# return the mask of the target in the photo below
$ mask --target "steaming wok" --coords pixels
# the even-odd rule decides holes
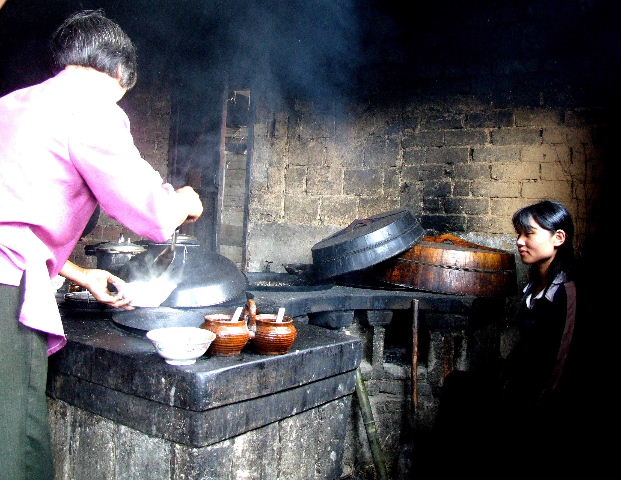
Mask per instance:
[[[204,316],[208,314],[220,313],[227,314],[233,314],[236,308],[245,304],[248,298],[252,298],[252,294],[245,293],[234,299],[220,304],[209,306],[184,308],[162,307],[138,307],[133,310],[116,310],[112,315],[112,319],[117,325],[134,330],[147,331],[151,329],[166,327],[184,327],[188,326],[199,327],[204,321]]]
[[[214,252],[209,251],[192,242],[192,237],[179,237],[175,249],[175,257],[169,268],[164,274],[178,285],[161,305],[163,307],[200,307],[220,304],[238,298],[247,288],[248,283],[244,274],[239,270],[234,262],[227,258]],[[152,279],[152,269],[155,258],[168,244],[146,244],[147,250],[135,256],[122,266],[119,271],[119,277],[129,282],[144,282]]]

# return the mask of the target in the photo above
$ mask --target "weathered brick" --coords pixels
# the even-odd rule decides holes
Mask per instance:
[[[486,164],[476,164],[470,163],[466,164],[455,165],[453,175],[453,179],[467,179],[471,180],[482,179],[490,179],[490,166]]]
[[[285,112],[277,112],[273,117],[267,125],[266,123],[266,130],[272,138],[286,138],[289,127],[289,115]]]
[[[433,197],[434,198],[425,197],[423,200],[423,209],[426,214],[439,214],[444,213],[443,206],[439,198]]]
[[[421,166],[404,166],[401,171],[401,178],[402,182],[412,183],[417,181],[422,180],[421,170]]]
[[[466,116],[465,125],[468,128],[489,128],[508,127],[513,126],[513,112],[509,110],[501,110],[499,111],[494,111],[471,113]]]
[[[327,158],[327,152],[325,139],[322,138],[318,139],[301,140],[289,143],[289,150],[287,155],[287,159],[290,165],[303,165],[314,166],[324,164]]]
[[[285,195],[284,200],[284,219],[290,223],[309,224],[317,223],[319,215],[319,211],[320,197],[301,195]]]
[[[464,146],[466,145],[471,146],[484,145],[489,142],[489,137],[487,132],[483,130],[449,130],[444,132],[444,143],[448,146]]]
[[[567,128],[566,140],[569,145],[576,144],[585,144],[592,143],[593,139],[592,134],[592,130],[587,127],[583,128]]]
[[[435,197],[446,197],[451,195],[452,191],[452,185],[450,181],[423,181],[423,192],[424,196]]]
[[[364,165],[372,167],[388,167],[396,165],[399,153],[399,145],[397,141],[389,137],[369,136],[365,142],[364,153]]]
[[[239,210],[223,209],[221,216],[221,220],[223,224],[234,225],[239,226],[243,226],[244,218],[244,214],[243,210]]]
[[[309,168],[307,174],[307,182],[306,186],[308,194],[331,195],[338,195],[343,193],[343,169],[339,167],[330,167],[320,166],[322,167]]]
[[[450,114],[429,114],[423,118],[422,124],[422,128],[430,130],[447,129],[457,129],[463,127],[464,115]]]
[[[544,144],[562,144],[567,142],[567,127],[547,127],[543,129],[542,140]]]
[[[244,192],[228,192],[222,197],[222,201],[223,209],[227,212],[238,212],[243,211],[245,203],[245,197]]]
[[[400,176],[396,168],[391,168],[383,171],[384,176],[383,187],[383,195],[391,197],[391,196],[395,197],[398,195],[400,187]]]
[[[242,170],[226,169],[224,173],[224,184],[226,189],[245,189],[246,175],[246,171]]]
[[[250,200],[249,217],[251,220],[259,222],[273,222],[277,220],[281,217],[283,206],[283,200],[281,194],[273,194],[258,192],[252,192]]]
[[[513,181],[506,182],[490,180],[486,181],[474,181],[471,186],[471,191],[473,196],[478,197],[497,198],[495,197],[514,198],[519,197],[521,190],[519,182]]]
[[[333,166],[364,167],[364,148],[361,142],[357,140],[355,141],[350,138],[345,138],[341,137],[339,138],[326,140],[326,164]]]
[[[540,163],[547,162],[565,162],[570,160],[570,151],[568,146],[564,145],[554,145],[545,144],[541,145],[524,147],[522,150],[522,162]]]
[[[450,164],[431,164],[429,165],[424,165],[420,167],[420,174],[422,179],[428,180],[433,179],[452,178],[454,169],[454,166]]]
[[[364,170],[350,169],[346,169],[344,173],[344,186],[343,190],[346,195],[381,196],[382,182],[382,178],[381,171],[377,169],[368,169]]]
[[[493,164],[491,167],[491,178],[494,180],[512,180],[539,179],[539,164],[532,163],[522,164],[510,163],[512,164]]]
[[[285,179],[284,170],[278,166],[269,165],[267,169],[267,181],[268,179],[267,187],[269,191],[274,192],[284,192],[285,188]]]
[[[495,145],[529,145],[540,144],[542,140],[541,135],[541,130],[536,128],[526,127],[518,127],[514,128],[503,128],[491,131],[491,142]]]
[[[402,145],[403,148],[418,147],[441,147],[444,143],[444,133],[441,131],[422,131],[418,132],[414,132],[403,138]]]
[[[532,108],[534,109],[519,109],[515,111],[515,125],[519,127],[527,126],[538,127],[543,127],[560,125],[562,120],[560,111],[547,109]]]
[[[610,122],[609,121],[604,109],[575,109],[573,110],[569,110],[565,112],[565,124],[569,126],[581,126],[604,125]]]
[[[331,196],[325,196],[321,198],[320,216],[320,220],[325,224],[346,225],[358,218],[357,197],[345,197],[341,196],[337,197]]]
[[[512,232],[513,228],[511,220],[511,216],[507,215],[502,217],[493,215],[485,215],[483,216],[471,216],[467,217],[467,227],[466,231],[470,232],[493,233],[503,233]]]
[[[399,198],[393,197],[373,198],[359,197],[358,204],[358,218],[367,218],[381,213],[399,208],[400,204]],[[350,199],[350,210],[353,202]]]
[[[569,165],[565,166],[558,162],[553,163],[549,162],[547,163],[542,163],[541,165],[540,176],[541,180],[565,180],[573,178],[569,169]]]
[[[460,163],[467,162],[469,158],[469,148],[465,147],[450,148],[444,147],[438,148],[430,148],[418,150],[411,150],[404,152],[404,164],[429,163]]]
[[[423,215],[421,221],[421,226],[426,229],[432,229],[440,233],[451,232],[461,232],[465,231],[466,221],[466,215]]]
[[[228,245],[243,246],[243,234],[244,236],[243,226],[240,226],[223,224],[221,226],[221,238],[226,239],[224,243]]]
[[[517,210],[533,202],[523,198],[498,198],[490,198],[490,213],[495,216],[502,217],[511,217]]]
[[[454,180],[453,185],[453,195],[460,197],[469,196],[471,192],[470,188],[472,182],[469,180]]]
[[[243,259],[243,246],[238,246],[228,245],[221,243],[219,246],[219,253],[234,262],[240,267],[241,263]]]
[[[402,184],[400,191],[399,198],[400,205],[409,207],[415,212],[421,211],[423,207],[422,206],[423,201],[422,186],[422,182],[412,183],[413,184],[406,183]]]
[[[443,205],[444,209],[447,214],[463,214],[474,215],[489,214],[489,199],[485,198],[460,197],[451,197],[443,199]]]
[[[228,154],[227,152],[226,157],[226,166],[227,170],[245,170],[247,165],[247,159],[246,155],[236,154]]]
[[[520,157],[521,147],[509,146],[486,146],[484,147],[474,148],[472,154],[473,161],[488,163],[499,162],[506,163],[514,161],[519,161]]]
[[[330,116],[332,115],[313,112],[304,114],[296,119],[297,127],[297,132],[296,132],[300,139],[305,140],[324,138],[331,136],[333,132],[332,130],[334,123],[334,119]]]
[[[532,182],[524,182],[522,185],[522,197],[526,199],[540,200],[543,199],[552,199],[565,202],[572,198],[571,182],[567,181],[534,181]]]
[[[286,193],[295,195],[296,194],[302,194],[307,192],[307,167],[299,166],[291,166],[284,171],[285,179],[284,184]]]

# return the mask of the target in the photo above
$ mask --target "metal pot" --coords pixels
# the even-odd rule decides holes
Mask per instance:
[[[103,269],[115,274],[117,274],[122,266],[135,256],[146,251],[145,247],[136,243],[132,243],[128,237],[126,240],[122,233],[119,238],[118,242],[103,242],[98,244],[85,246],[85,254],[91,256],[96,256],[97,262],[97,268]]]
[[[170,295],[161,305],[169,307],[199,307],[220,304],[240,297],[247,289],[248,282],[246,277],[237,267],[233,261],[223,256],[205,249],[199,245],[195,238],[187,235],[178,235],[175,250],[175,256],[170,266],[164,274],[176,282],[177,286]],[[150,280],[154,259],[171,243],[167,243],[144,243],[145,251],[133,257],[123,265],[119,272],[118,276],[129,282]]]

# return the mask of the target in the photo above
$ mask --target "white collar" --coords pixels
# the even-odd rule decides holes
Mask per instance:
[[[526,304],[528,308],[533,308],[533,300],[542,298],[545,290],[545,297],[548,301],[552,301],[555,294],[558,289],[561,285],[567,281],[567,276],[565,272],[561,270],[556,276],[547,290],[545,288],[538,293],[534,298],[532,294],[528,294],[526,298]],[[527,284],[523,291],[525,293],[530,290],[532,286],[532,282]]]

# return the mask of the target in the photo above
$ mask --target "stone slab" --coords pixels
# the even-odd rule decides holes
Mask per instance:
[[[298,337],[292,349],[285,355],[270,356],[244,351],[240,356],[228,357],[202,356],[194,365],[179,367],[166,364],[143,334],[138,334],[119,328],[109,320],[65,318],[64,323],[69,345],[50,358],[51,381],[58,374],[75,377],[81,380],[129,395],[133,395],[151,401],[197,412],[282,391],[355,370],[361,361],[362,349],[360,340],[347,334],[310,325],[297,324]]]
[[[351,371],[322,380],[271,394],[202,411],[195,411],[163,404],[140,397],[124,393],[68,375],[56,373],[50,383],[49,393],[51,397],[61,400],[105,418],[155,437],[162,438],[175,443],[196,447],[201,447],[214,444],[319,406],[328,402],[353,393],[355,389],[355,378]]]

